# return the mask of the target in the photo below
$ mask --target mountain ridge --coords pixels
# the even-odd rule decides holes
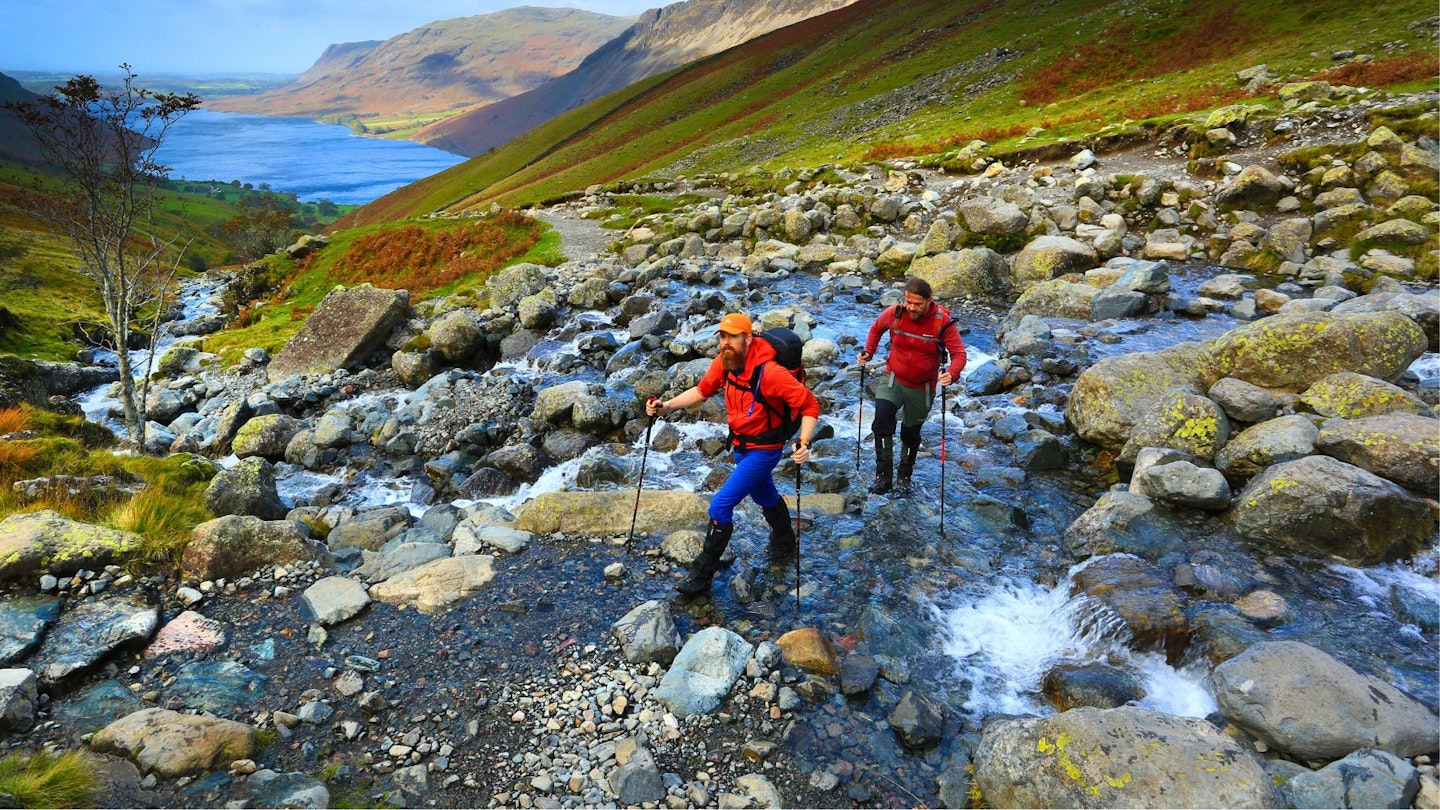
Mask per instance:
[[[566,111],[640,81],[741,44],[769,32],[852,4],[855,0],[690,0],[645,12],[630,28],[586,57],[574,70],[531,90],[429,125],[416,132],[415,140],[470,157],[507,142]]]
[[[433,22],[382,41],[329,44],[316,62],[292,83],[273,91],[252,95],[224,96],[207,100],[207,108],[217,111],[312,117],[424,116],[450,113],[524,92],[574,68],[582,58],[627,28],[633,19],[575,9],[520,6],[488,14]]]

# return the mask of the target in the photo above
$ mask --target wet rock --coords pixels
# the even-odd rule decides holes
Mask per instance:
[[[1419,773],[1411,764],[1389,753],[1366,748],[1355,752],[1317,771],[1302,772],[1285,781],[1281,789],[1291,806],[1298,808],[1409,808],[1420,790]]]
[[[576,482],[579,487],[590,489],[596,488],[603,484],[624,482],[631,472],[628,464],[608,453],[597,451],[584,456],[576,473]]]
[[[0,731],[15,733],[28,731],[34,724],[39,700],[38,683],[35,674],[32,670],[21,668],[0,669]]]
[[[1005,353],[1009,355],[1028,357],[1040,357],[1049,353],[1053,344],[1051,328],[1040,317],[1026,314],[1015,325],[1005,331],[1001,340],[1001,346]]]
[[[198,525],[193,529],[181,563],[181,574],[197,580],[234,579],[261,568],[322,559],[324,551],[303,535],[293,522],[286,520],[267,521],[250,515],[228,515]]]
[[[1408,488],[1433,495],[1440,490],[1440,420],[1401,412],[1363,418],[1328,420],[1315,438],[1315,449],[1319,452],[1366,470]]]
[[[1243,615],[1262,625],[1272,625],[1283,621],[1289,614],[1288,607],[1283,597],[1269,590],[1257,590],[1245,595],[1234,603],[1237,610]]]
[[[586,536],[609,536],[629,526],[636,503],[635,494],[627,491],[608,492],[561,492],[545,493],[525,504],[517,512],[517,528],[540,535],[556,532]],[[708,524],[708,499],[691,492],[677,491],[661,491],[646,489],[641,493],[639,511],[635,518],[637,534],[667,533]]]
[[[1433,596],[1420,589],[1396,583],[1390,587],[1390,601],[1399,620],[1416,626],[1426,633],[1440,633],[1440,605]]]
[[[133,598],[125,597],[86,602],[66,612],[47,634],[31,663],[43,684],[50,686],[90,668],[115,651],[131,648],[149,639],[155,631],[158,623],[158,610]]]
[[[1329,761],[1368,747],[1407,757],[1435,750],[1437,718],[1433,712],[1389,683],[1356,671],[1322,651],[1295,641],[1262,642],[1215,668],[1212,674],[1221,714],[1268,745],[1301,761]]]
[[[277,490],[274,469],[270,462],[257,456],[241,460],[229,469],[218,472],[204,493],[206,507],[215,515],[251,515],[264,520],[278,520],[285,517],[287,510],[281,501]]]
[[[1068,236],[1039,236],[1024,247],[1013,260],[1012,271],[1017,283],[1024,284],[1049,280],[1070,272],[1082,272],[1097,266],[1098,258],[1094,248]]]
[[[13,515],[0,522],[0,581],[34,577],[44,570],[59,575],[72,573],[81,569],[98,569],[116,561],[139,547],[142,539],[133,533],[73,521],[51,509]]]
[[[1153,465],[1143,473],[1142,487],[1150,497],[1171,504],[1215,511],[1223,510],[1229,507],[1231,500],[1231,491],[1223,475],[1216,469],[1199,467],[1187,461],[1181,460],[1169,463]]]
[[[145,658],[155,658],[163,655],[182,652],[199,653],[207,652],[224,644],[226,637],[222,624],[193,610],[186,610],[165,624],[147,647],[144,654]]]
[[[976,397],[997,394],[1004,390],[1004,383],[1006,370],[994,360],[989,360],[974,369],[967,374],[965,380],[965,392],[967,396]]]
[[[1169,655],[1179,655],[1185,647],[1187,622],[1180,596],[1171,585],[1169,578],[1147,562],[1124,554],[1114,554],[1095,558],[1075,573],[1073,590],[1095,599],[1114,611],[1131,633],[1136,647],[1142,649],[1165,649]]]
[[[761,808],[781,808],[786,806],[783,798],[773,783],[763,775],[757,774],[746,774],[737,779],[737,786],[756,802]]]
[[[1216,454],[1215,465],[1229,478],[1243,482],[1273,465],[1304,458],[1314,452],[1319,430],[1309,418],[1298,415],[1280,417],[1254,425],[1240,432]]]
[[[296,374],[323,374],[339,369],[351,369],[373,352],[382,346],[392,327],[409,314],[409,293],[404,290],[384,290],[363,284],[348,290],[338,287],[326,295],[296,335],[291,338],[265,369],[270,382],[278,382]]]
[[[657,662],[668,667],[680,649],[680,639],[666,604],[657,600],[650,600],[636,607],[611,626],[610,630],[626,660],[635,663]]]
[[[879,665],[872,656],[861,653],[855,653],[842,658],[840,672],[841,692],[848,697],[855,697],[865,694],[871,689],[879,675]]]
[[[1064,537],[1066,547],[1087,556],[1095,556],[1119,552],[1134,554],[1147,559],[1154,559],[1184,549],[1186,535],[1176,523],[1146,495],[1129,492],[1107,492],[1089,509],[1067,527]]]
[[[494,557],[490,555],[469,555],[438,560],[395,576],[370,588],[370,595],[377,600],[392,604],[409,603],[426,612],[436,611],[476,592],[495,577],[493,565]]]
[[[0,600],[0,666],[7,666],[18,661],[37,646],[47,627],[59,617],[62,600],[58,597],[39,595],[13,595]]]
[[[1084,707],[1047,718],[998,718],[987,724],[974,754],[975,780],[988,805],[999,807],[1109,807],[1118,805],[1196,807],[1274,807],[1275,795],[1269,778],[1254,758],[1214,726],[1202,720],[1175,717],[1128,706],[1105,710]]]
[[[252,807],[295,808],[303,810],[323,810],[330,807],[331,795],[323,783],[303,773],[278,773],[269,769],[261,769],[248,776],[245,782],[245,789]]]
[[[255,743],[255,730],[247,725],[206,715],[186,715],[160,708],[151,708],[136,712],[108,725],[92,738],[90,746],[98,752],[114,754],[132,760],[143,772],[169,778],[227,768],[232,761],[251,757]]]
[[[532,483],[540,477],[550,465],[550,461],[540,449],[528,444],[519,444],[503,447],[494,451],[486,456],[484,463],[498,469],[513,480]]]
[[[733,632],[719,627],[709,627],[698,632],[688,640],[652,694],[673,713],[682,719],[694,714],[706,714],[719,707],[744,669],[745,663],[753,654],[753,646]]]
[[[228,714],[240,712],[253,700],[252,696],[266,679],[238,662],[225,660],[213,661],[198,660],[185,662],[175,673],[174,680],[166,690],[170,701],[178,700],[188,708]]]
[[[307,608],[319,623],[323,625],[337,624],[355,616],[368,605],[371,599],[364,585],[353,579],[340,576],[330,576],[318,580],[304,591],[302,598]]]
[[[907,748],[924,748],[937,744],[943,736],[946,714],[944,705],[926,696],[908,689],[890,715],[888,722]]]
[[[457,489],[457,496],[474,500],[510,494],[516,490],[517,483],[498,468],[486,466],[478,469],[461,483]]]
[[[1300,312],[1279,314],[1228,332],[1207,344],[1221,372],[1265,388],[1305,388],[1334,372],[1351,371],[1384,380],[1394,379],[1426,350],[1425,334],[1413,320],[1397,312],[1351,313]]]
[[[1145,294],[1130,290],[1117,283],[1100,291],[1090,299],[1090,308],[1089,319],[1095,321],[1127,318],[1142,315],[1146,310],[1148,298]]]
[[[1060,439],[1047,431],[1039,429],[1030,429],[1015,438],[1015,462],[1017,467],[1029,471],[1037,471],[1053,469],[1063,469],[1068,463],[1068,453]]]
[[[1048,670],[1041,681],[1041,692],[1055,709],[1062,712],[1082,706],[1100,709],[1110,709],[1143,699],[1147,693],[1134,673],[1102,662],[1080,663],[1061,663]]]
[[[785,661],[798,668],[825,676],[831,676],[839,673],[840,667],[837,653],[831,640],[816,628],[805,627],[792,630],[779,637],[776,641],[784,656]]]
[[[1098,288],[1085,284],[1079,284],[1061,279],[1055,279],[1034,284],[1020,295],[1007,314],[1001,333],[1008,333],[1011,324],[1015,324],[1028,315],[1044,318],[1068,318],[1087,321],[1091,314],[1091,301],[1099,292]]]
[[[1225,519],[1237,533],[1257,543],[1310,554],[1337,556],[1361,566],[1405,556],[1435,531],[1435,518],[1431,508],[1393,483],[1360,468],[1325,456],[1311,456],[1274,466],[1254,477],[1239,495]]]
[[[703,548],[703,535],[698,531],[691,529],[683,529],[667,535],[662,542],[661,549],[663,555],[669,559],[683,565],[690,565]]]

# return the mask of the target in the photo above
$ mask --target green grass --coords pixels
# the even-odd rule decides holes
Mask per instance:
[[[40,438],[18,441],[0,439],[0,519],[16,514],[52,509],[74,520],[102,525],[135,533],[143,539],[135,555],[123,563],[138,570],[169,567],[177,563],[194,526],[213,517],[203,505],[203,494],[215,470],[208,462],[183,453],[162,458],[113,454],[114,436],[105,429],[79,418],[23,406],[0,411],[0,434],[27,429],[39,432]],[[132,496],[105,498],[100,493],[23,503],[10,486],[16,481],[50,475],[90,476],[107,475],[146,481],[146,487]]]
[[[683,194],[672,197],[652,195],[618,194],[612,196],[613,206],[595,211],[585,216],[590,219],[602,219],[601,228],[620,230],[628,230],[644,217],[659,213],[670,213],[682,206],[695,204],[708,200],[704,195],[692,194]]]
[[[943,166],[942,154],[976,138],[989,142],[995,154],[1020,156],[1035,148],[1099,137],[1134,138],[1193,121],[1214,108],[1245,99],[1234,73],[1263,62],[1285,80],[1300,80],[1336,67],[1328,53],[1347,47],[1389,59],[1388,42],[1406,42],[1412,54],[1434,55],[1430,34],[1407,25],[1433,15],[1433,6],[1416,0],[1361,7],[1342,0],[1277,0],[1267,4],[1219,3],[1199,7],[1176,0],[1146,0],[1126,5],[1098,0],[1058,0],[1039,10],[1033,3],[861,0],[852,6],[778,31],[663,75],[652,77],[558,117],[498,149],[376,200],[352,219],[364,223],[491,204],[522,206],[614,180],[744,171],[756,164],[769,171],[830,163],[854,169],[884,157],[920,156]],[[1387,85],[1401,88],[1426,84],[1400,75]]]
[[[14,808],[63,808],[92,806],[101,786],[93,763],[80,752],[68,752],[58,755],[41,752],[32,755],[18,752],[6,755],[0,762],[0,792],[12,796]]]

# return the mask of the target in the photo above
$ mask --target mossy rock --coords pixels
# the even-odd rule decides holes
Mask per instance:
[[[1065,419],[1082,439],[1116,450],[1123,448],[1142,415],[1173,391],[1202,396],[1222,375],[1208,348],[1199,343],[1183,343],[1158,352],[1133,353],[1103,360],[1082,373],[1072,391]]]
[[[1282,313],[1233,330],[1207,343],[1222,376],[1232,376],[1265,388],[1301,391],[1332,373],[1351,371],[1384,380],[1394,379],[1425,351],[1428,342],[1418,323],[1397,312],[1380,312],[1335,314],[1324,312]]]
[[[1230,423],[1222,408],[1206,397],[1177,390],[1172,390],[1165,393],[1141,413],[1136,425],[1121,452],[1120,460],[1132,464],[1140,451],[1148,446],[1176,450],[1206,461],[1213,460],[1218,450],[1230,439]]]
[[[13,515],[0,522],[0,581],[30,578],[42,572],[68,574],[84,568],[96,570],[120,560],[140,547],[143,538],[129,532],[73,521],[52,510]]]
[[[1399,412],[1418,414],[1428,409],[1425,403],[1395,385],[1367,376],[1351,372],[1340,372],[1323,378],[1312,385],[1301,396],[1299,401],[1315,413],[1325,417],[1356,418]]]

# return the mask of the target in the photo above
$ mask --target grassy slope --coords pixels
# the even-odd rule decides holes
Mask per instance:
[[[1400,40],[1419,53],[1435,54],[1428,34],[1405,26],[1433,15],[1433,4],[1419,0],[1361,5],[1344,0],[1271,0],[1263,3],[1059,0],[1042,4],[995,0],[965,3],[930,0],[863,0],[853,6],[788,28],[590,103],[492,152],[386,196],[357,213],[355,222],[372,222],[491,203],[523,205],[620,178],[834,162],[854,165],[887,153],[932,153],[957,138],[982,137],[1000,149],[1067,139],[1134,121],[1211,108],[1241,98],[1234,72],[1264,62],[1280,77],[1297,80],[1331,67],[1330,52],[1348,48],[1385,57],[1384,43]],[[1001,47],[1019,52],[1012,58],[995,58]]]

